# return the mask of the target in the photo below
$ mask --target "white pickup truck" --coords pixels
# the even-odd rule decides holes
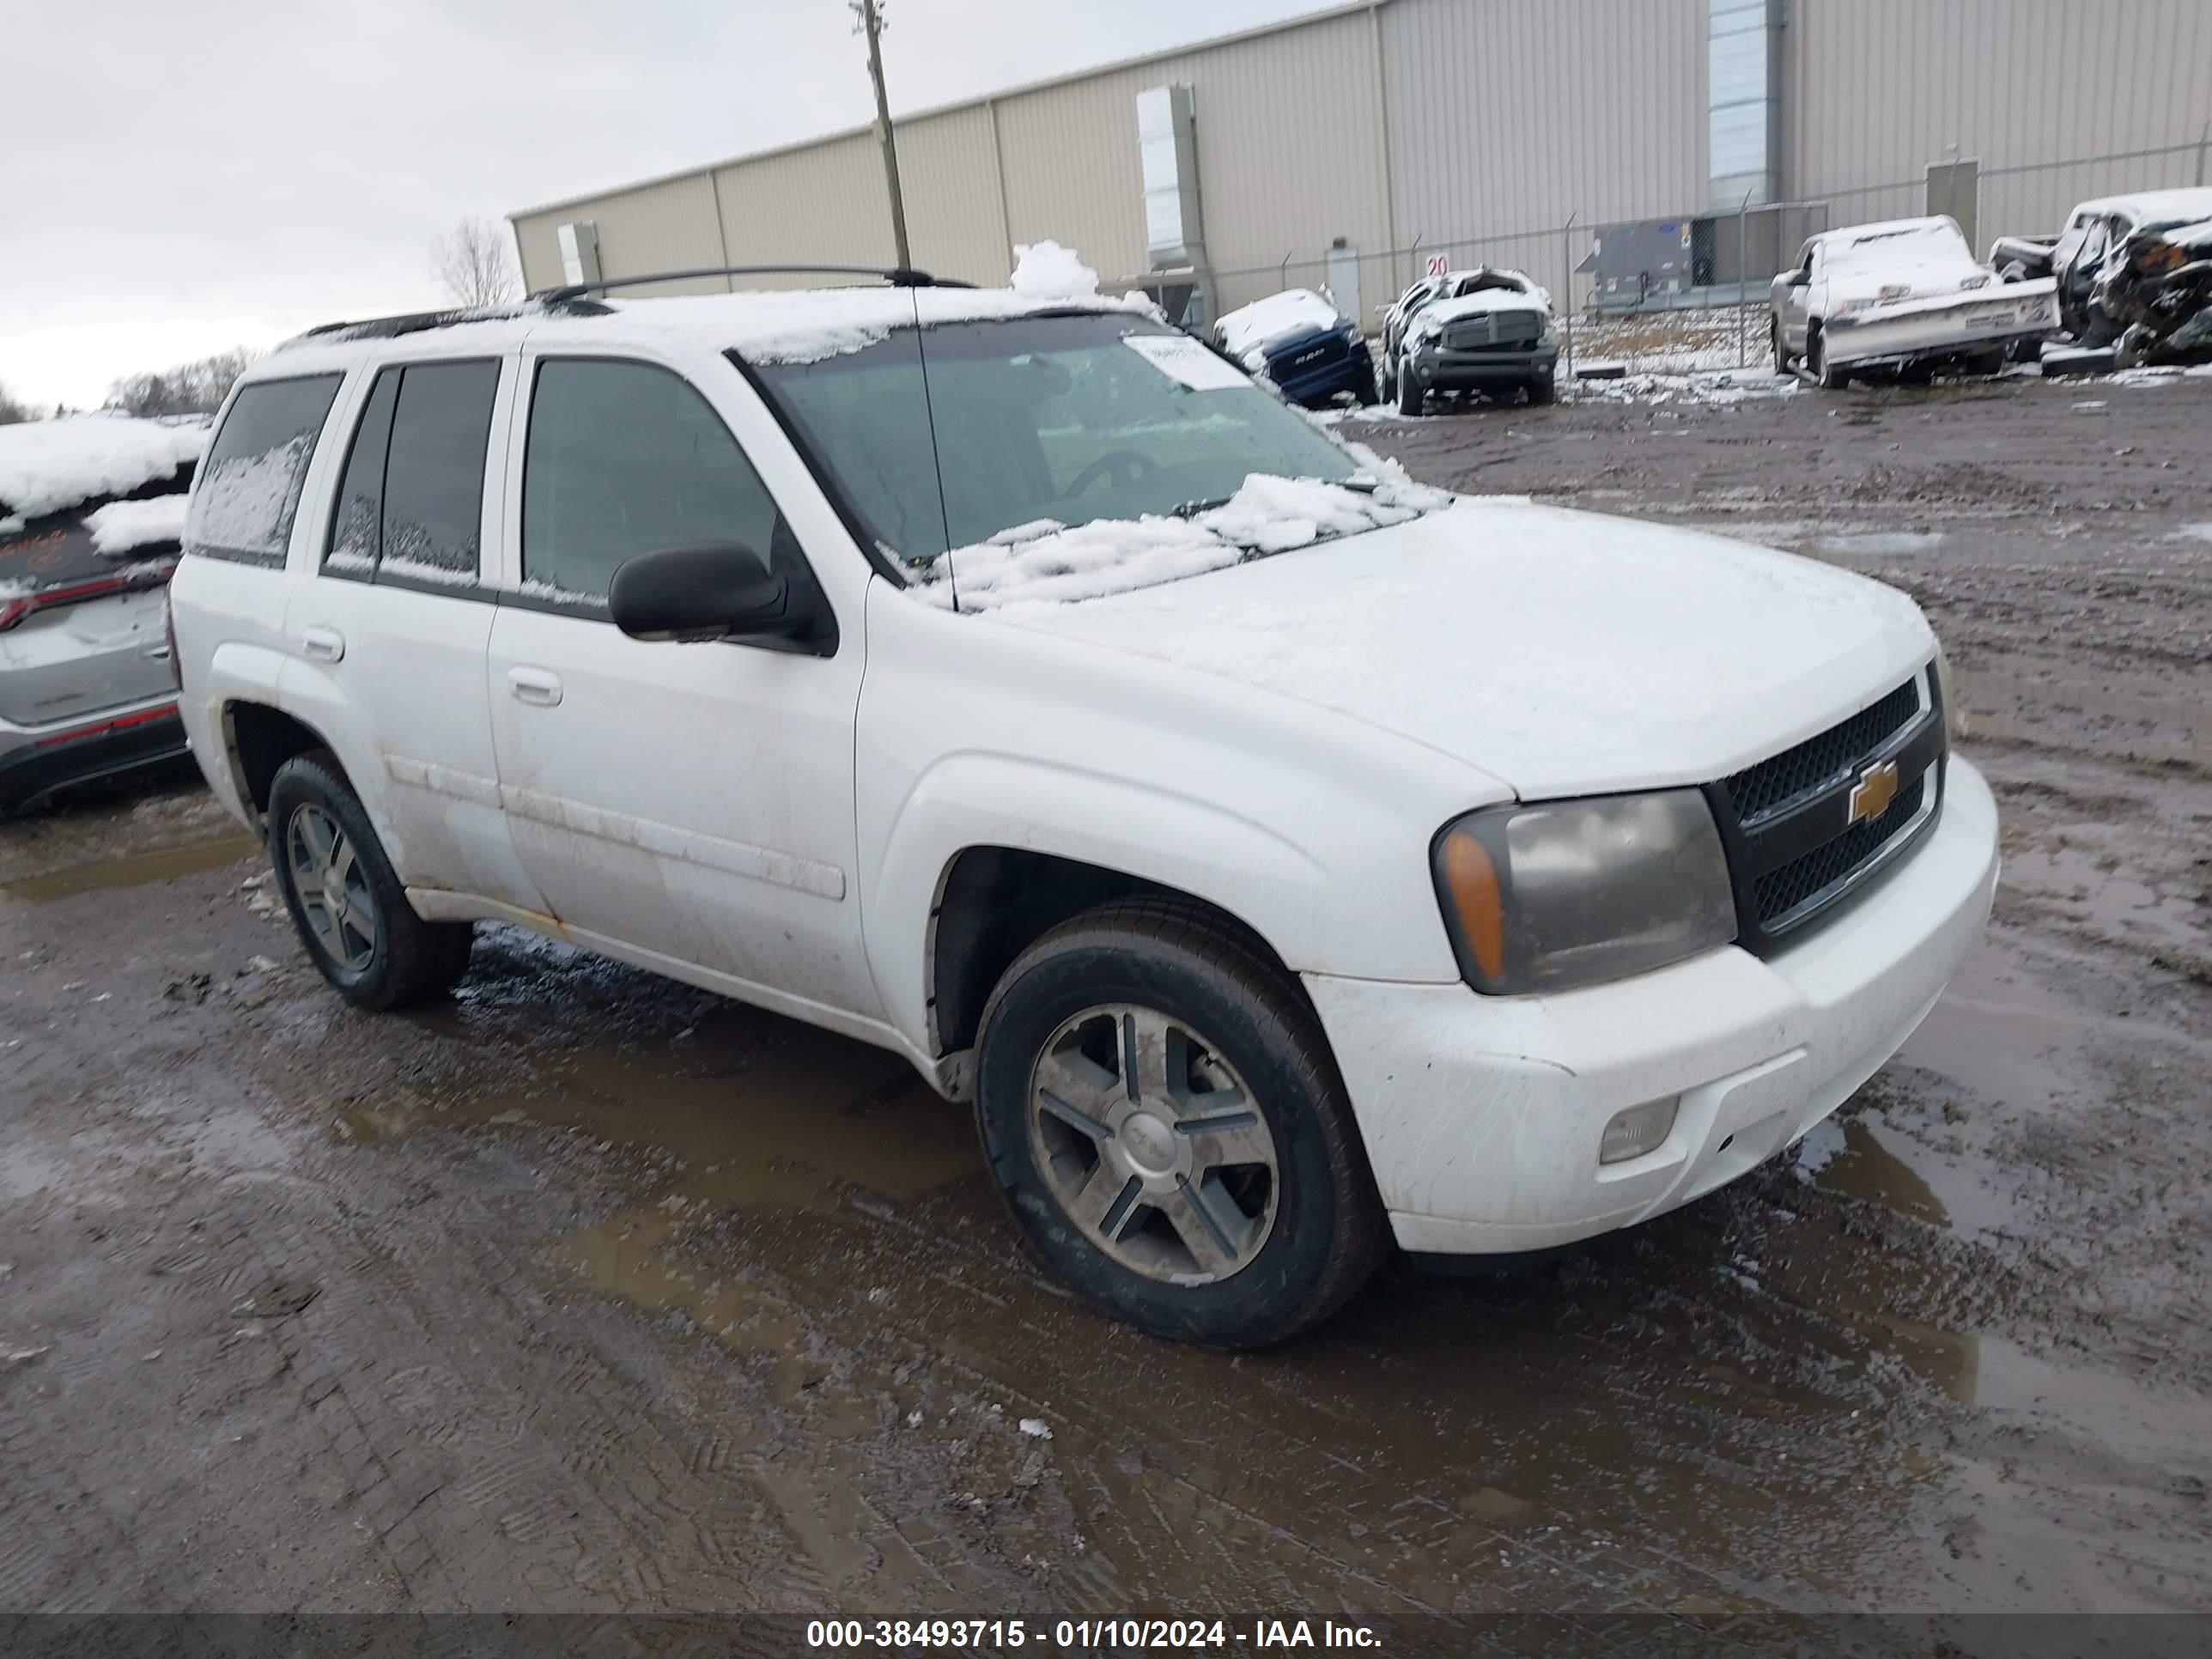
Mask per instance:
[[[1512,1252],[1572,1242],[1673,1209],[1771,1158],[1845,1100],[1905,1040],[1978,937],[1997,871],[1997,819],[1983,779],[1948,749],[1943,659],[1917,608],[1893,588],[1811,562],[1697,533],[1428,489],[1326,434],[1207,349],[1125,302],[921,285],[627,301],[556,291],[504,315],[335,326],[271,353],[234,392],[200,475],[173,597],[185,726],[213,787],[266,842],[306,951],[342,996],[377,1009],[440,994],[466,970],[472,922],[512,923],[897,1051],[946,1096],[975,1103],[987,1165],[1042,1261],[1097,1306],[1159,1334],[1230,1346],[1279,1340],[1337,1308],[1387,1252]]]

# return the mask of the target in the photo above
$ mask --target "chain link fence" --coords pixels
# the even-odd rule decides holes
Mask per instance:
[[[1415,239],[1401,248],[1289,251],[1276,264],[1210,269],[1217,313],[1290,288],[1324,289],[1371,335],[1401,291],[1437,266],[1455,271],[1486,265],[1520,270],[1548,290],[1559,320],[1562,375],[1681,375],[1771,368],[1768,286],[1811,234],[1851,225],[1949,211],[1981,252],[1998,234],[2056,234],[2075,202],[2133,191],[2205,185],[2212,177],[2212,123],[2196,143],[1993,167],[1966,160],[1936,164],[1924,177],[1832,191],[1804,199],[1656,216],[1630,224],[1598,222],[1575,211],[1554,226],[1475,238]]]

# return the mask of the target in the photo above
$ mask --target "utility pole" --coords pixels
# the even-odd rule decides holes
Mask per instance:
[[[894,134],[888,108],[879,43],[882,25],[877,0],[851,0],[866,38],[869,71],[872,84],[877,112],[877,131],[883,149],[897,266],[904,270],[911,266]]]

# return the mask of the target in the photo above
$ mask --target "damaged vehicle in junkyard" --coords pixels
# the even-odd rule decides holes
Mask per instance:
[[[1385,319],[1382,397],[1407,416],[1420,414],[1430,395],[1480,392],[1498,398],[1524,389],[1531,404],[1549,404],[1554,400],[1557,348],[1550,293],[1521,271],[1485,266],[1438,278],[1409,290]]]
[[[2054,236],[2005,236],[1992,246],[1990,263],[2008,284],[2054,283],[2061,327],[2079,348],[2112,349],[2117,368],[2201,361],[2212,355],[2212,187],[2148,191],[2084,202],[2075,208],[2063,231]]]
[[[2055,284],[2049,276],[2001,285],[1990,268],[1977,261],[1955,220],[1941,216],[1863,225],[1824,233],[1806,240],[1796,266],[1776,276],[1771,286],[1771,337],[1776,369],[1788,374],[1802,361],[1806,373],[1824,388],[1839,387],[1859,375],[1878,373],[1923,380],[1944,367],[1996,373],[2016,342],[2039,340],[2058,325]]]
[[[1254,374],[1265,374],[1289,400],[1310,409],[1326,408],[1344,394],[1363,407],[1377,401],[1373,362],[1358,325],[1343,316],[1327,294],[1300,289],[1270,295],[1224,314],[1214,325],[1214,344]]]

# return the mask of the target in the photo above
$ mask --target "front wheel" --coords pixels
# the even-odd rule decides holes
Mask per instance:
[[[1782,323],[1779,318],[1771,319],[1770,331],[1774,368],[1778,374],[1786,374],[1790,372],[1791,360],[1786,348]]]
[[[371,825],[365,808],[330,754],[318,751],[295,757],[280,767],[271,783],[268,805],[268,843],[277,886],[307,952],[325,977],[350,1004],[379,1011],[400,1007],[446,992],[465,971],[472,939],[469,923],[427,923],[414,913]]]
[[[1352,389],[1352,394],[1357,404],[1364,407],[1374,405],[1380,401],[1373,364],[1370,361],[1359,366],[1354,371]]]
[[[1396,372],[1397,389],[1395,402],[1398,412],[1402,416],[1417,416],[1423,413],[1425,402],[1422,388],[1409,366],[1401,365]]]
[[[1252,1348],[1287,1339],[1334,1312],[1370,1275],[1387,1248],[1386,1226],[1342,1084],[1312,1013],[1290,980],[1237,934],[1188,908],[1154,900],[1101,907],[1048,932],[1012,963],[984,1011],[975,1103],[985,1154],[1025,1240],[1048,1267],[1095,1306],[1156,1335],[1222,1347]]]
[[[1828,390],[1842,389],[1850,384],[1850,377],[1847,371],[1835,367],[1829,362],[1823,333],[1816,329],[1808,331],[1807,344],[1807,368],[1820,387]]]
[[[1547,373],[1532,378],[1527,383],[1528,403],[1532,405],[1550,405],[1556,400],[1556,380],[1553,374]]]

